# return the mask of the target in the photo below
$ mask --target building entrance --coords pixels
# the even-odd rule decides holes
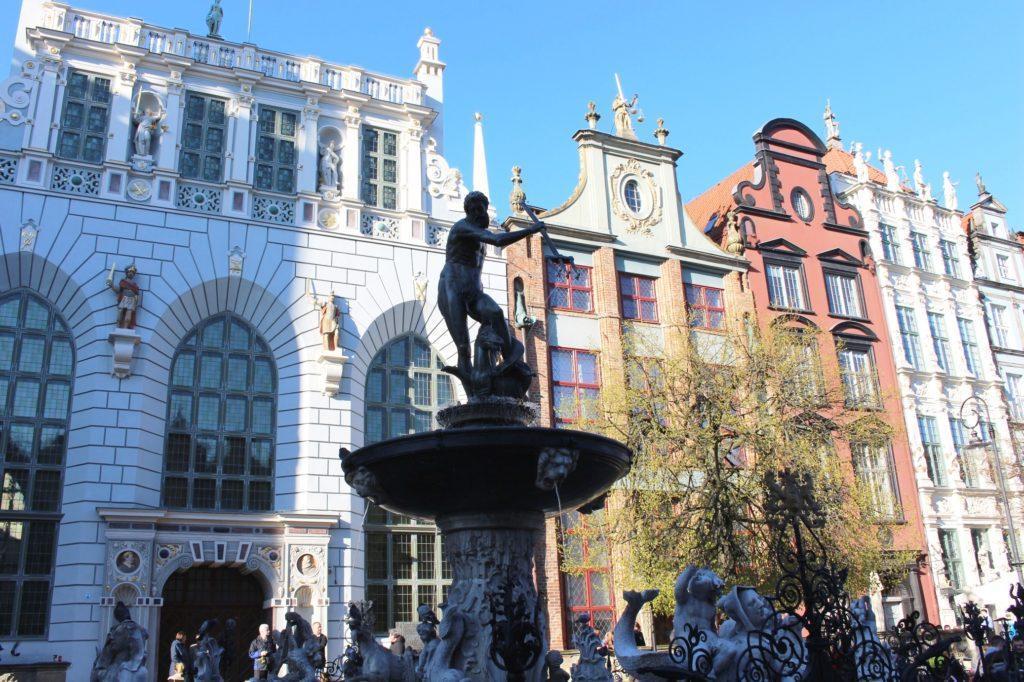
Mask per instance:
[[[158,646],[159,660],[156,679],[163,679],[170,666],[170,646],[177,630],[184,630],[190,647],[202,623],[206,620],[216,618],[220,624],[216,636],[219,640],[226,621],[230,618],[236,620],[236,640],[231,652],[225,652],[225,657],[230,656],[231,666],[221,669],[225,680],[249,679],[252,674],[252,663],[248,656],[248,644],[255,638],[260,624],[271,623],[271,610],[262,608],[265,598],[264,589],[255,576],[244,574],[233,568],[198,567],[171,576],[163,588],[163,605],[161,609]]]

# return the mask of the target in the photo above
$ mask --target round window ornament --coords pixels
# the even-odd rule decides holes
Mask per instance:
[[[623,191],[625,204],[630,211],[636,215],[641,215],[643,210],[643,193],[636,179],[630,178],[624,185]]]
[[[118,571],[123,574],[130,574],[134,573],[139,569],[141,562],[139,555],[135,551],[129,550],[124,550],[118,554],[115,560],[115,565]]]
[[[813,205],[807,192],[803,189],[798,187],[793,190],[790,197],[793,208],[800,219],[806,222],[810,221],[813,216]]]

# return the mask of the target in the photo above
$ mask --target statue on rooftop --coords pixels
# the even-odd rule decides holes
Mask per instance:
[[[958,200],[956,192],[956,188],[959,183],[952,182],[948,171],[943,171],[943,182],[944,202],[945,208],[952,210],[957,210],[958,206]]]
[[[465,218],[457,222],[449,232],[446,247],[446,260],[440,276],[438,291],[438,305],[458,352],[458,365],[444,367],[445,371],[460,379],[469,397],[486,398],[496,395],[489,384],[481,379],[502,377],[520,370],[524,351],[522,343],[512,337],[502,309],[483,289],[481,270],[486,245],[505,247],[544,229],[542,222],[514,232],[497,233],[489,231],[488,199],[482,192],[472,191],[464,199]],[[487,367],[475,366],[472,360],[468,323],[470,317],[481,324],[480,338],[486,340],[477,347],[477,365],[482,360],[489,365],[495,354],[492,350],[500,350],[501,362]]]
[[[980,172],[976,172],[976,178],[975,178],[979,196],[987,193],[986,187]]]
[[[223,10],[220,5],[221,0],[214,0],[206,17],[206,24],[208,28],[208,38],[220,39],[220,29],[223,17]]]
[[[837,118],[831,108],[830,104],[830,100],[827,99],[826,106],[823,116],[826,128],[826,138],[830,148],[836,143],[840,142],[840,125]]]
[[[623,94],[621,83],[618,74],[615,74],[617,93],[612,105],[616,135],[629,138],[636,139],[636,135],[633,129],[632,116],[637,114],[638,122],[643,122],[643,115],[637,106],[638,95],[634,94],[631,100],[627,100]]]
[[[860,183],[867,183],[869,180],[869,168],[868,163],[871,156],[871,151],[864,152],[862,142],[857,142],[853,144],[854,152],[854,156],[853,163],[857,180]]]
[[[892,159],[892,154],[891,150],[879,151],[879,158],[882,160],[884,172],[886,177],[886,189],[893,192],[898,192],[900,189],[900,184],[899,169],[902,168],[895,165]]]

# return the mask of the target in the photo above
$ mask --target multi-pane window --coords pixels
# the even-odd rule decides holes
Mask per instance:
[[[996,345],[1004,348],[1009,346],[1009,331],[1006,320],[1006,307],[1001,305],[994,304],[990,304],[989,307],[990,318]]]
[[[183,178],[200,180],[216,183],[223,181],[224,152],[226,136],[226,126],[225,101],[191,92],[186,96],[185,119],[182,135],[179,170]]]
[[[926,234],[919,233],[915,232],[911,234],[911,238],[914,261],[916,267],[927,271],[931,271],[931,263]]]
[[[694,284],[686,284],[685,289],[690,325],[695,328],[714,330],[723,330],[725,326],[725,306],[723,289]]]
[[[941,557],[945,573],[950,584],[954,589],[959,590],[963,585],[963,570],[958,541],[955,529],[938,529],[940,544]]]
[[[1007,373],[1005,376],[1006,384],[1006,391],[1012,417],[1017,421],[1024,419],[1024,377],[1018,374]]]
[[[776,264],[767,264],[767,278],[769,299],[770,305],[780,308],[799,310],[806,310],[801,269],[799,266]]]
[[[581,419],[591,418],[594,414],[599,395],[600,384],[597,354],[590,351],[553,347],[551,353],[553,407],[555,416],[556,425],[571,424]]]
[[[996,254],[997,269],[1000,279],[1013,281],[1016,279],[1012,274],[1009,256],[1002,254]]]
[[[956,244],[948,240],[940,240],[940,250],[942,258],[944,271],[946,275],[958,278],[960,277],[959,262]]]
[[[955,452],[960,465],[961,473],[964,484],[968,487],[977,487],[976,468],[973,464],[973,450],[966,448],[968,437],[967,433],[960,419],[950,415],[948,419]]]
[[[930,416],[918,416],[918,423],[928,475],[933,484],[937,486],[945,486],[947,482],[945,466],[943,460],[936,419]]]
[[[586,266],[570,265],[552,259],[547,261],[548,305],[551,309],[560,310],[569,310],[579,312],[593,312],[592,268]]]
[[[995,569],[994,557],[989,542],[987,530],[979,527],[970,529],[974,559],[979,579],[988,574]]]
[[[229,312],[204,320],[179,346],[171,368],[164,466],[163,496],[166,507],[204,510],[243,511],[269,511],[273,506],[273,490],[276,395],[276,370],[270,349],[246,321]]]
[[[973,324],[968,320],[964,318],[957,318],[957,323],[967,369],[972,375],[979,375],[980,363],[977,340],[975,334]]]
[[[880,229],[881,231],[881,238],[883,250],[883,257],[889,261],[897,264],[901,263],[900,247],[894,226],[882,224]]]
[[[916,369],[922,369],[922,352],[913,309],[896,306],[898,325],[906,362]]]
[[[620,273],[619,277],[622,315],[624,319],[644,322],[657,323],[658,319],[656,288],[656,278],[630,274]]]
[[[846,317],[862,318],[863,314],[857,275],[837,272],[825,272],[825,278],[826,290],[830,313]]]
[[[859,347],[845,347],[839,351],[838,358],[847,406],[856,407],[879,407],[879,391],[876,371],[870,349]]]
[[[437,411],[454,401],[454,391],[451,376],[441,371],[444,364],[428,342],[416,336],[404,336],[391,342],[375,357],[367,375],[366,394],[367,398],[365,436],[368,443],[399,436],[428,431],[436,427],[434,419]]]
[[[878,447],[860,443],[852,443],[851,447],[854,469],[858,479],[870,496],[871,506],[882,518],[895,519],[902,517],[895,480],[894,467],[889,446]]]
[[[362,201],[368,205],[388,209],[397,209],[398,177],[397,179],[398,164],[397,133],[370,127],[363,127],[362,182]]]
[[[950,371],[951,367],[950,362],[950,355],[948,334],[946,328],[944,315],[933,312],[928,312],[927,316],[935,354],[938,366],[944,371]]]
[[[590,624],[602,637],[612,629],[615,621],[615,615],[611,579],[611,571],[607,539],[601,534],[583,530],[586,524],[602,522],[603,512],[596,512],[586,518],[575,511],[562,514],[560,521],[562,526],[564,542],[563,550],[565,559],[579,569],[563,573],[567,634],[572,633],[572,623],[583,613],[590,615]]]
[[[794,395],[808,401],[820,403],[824,395],[824,377],[822,369],[818,340],[813,333],[801,333],[794,331],[791,341],[792,347],[793,374],[790,382]]]
[[[254,185],[256,189],[290,194],[296,192],[296,157],[297,113],[292,111],[277,109],[262,105],[259,109],[256,145],[256,163],[254,177]]]
[[[443,542],[435,526],[370,505],[365,519],[366,541],[366,597],[373,602],[375,629],[383,633],[399,622],[416,621],[416,608],[421,604],[428,604],[433,608],[447,599],[452,578],[449,565],[443,558]],[[442,371],[443,362],[426,340],[408,334],[392,341],[375,356],[367,376],[365,442],[369,444],[391,437],[433,430],[437,412],[455,399],[452,378]]]
[[[0,452],[3,458],[0,498],[0,637],[39,637],[46,634],[60,509],[74,363],[72,344],[67,326],[43,299],[19,289],[0,298]]]
[[[72,70],[69,74],[64,96],[63,110],[57,149],[57,155],[62,158],[100,164],[104,160],[111,101],[110,79]]]

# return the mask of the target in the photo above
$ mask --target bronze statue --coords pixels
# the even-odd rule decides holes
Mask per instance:
[[[491,385],[494,378],[529,370],[522,361],[525,352],[522,344],[512,336],[501,307],[483,290],[481,274],[485,245],[505,247],[544,229],[544,223],[538,223],[515,232],[496,233],[489,231],[488,199],[482,192],[472,191],[464,199],[465,218],[457,222],[449,232],[446,248],[446,262],[440,276],[438,291],[438,305],[458,351],[458,366],[446,366],[444,370],[460,379],[468,395],[474,398],[486,398],[498,394]],[[477,351],[477,364],[488,364],[494,355],[489,352],[492,340],[497,342],[501,356],[501,364],[473,367],[467,324],[470,317],[481,324],[480,332],[486,340]]]

